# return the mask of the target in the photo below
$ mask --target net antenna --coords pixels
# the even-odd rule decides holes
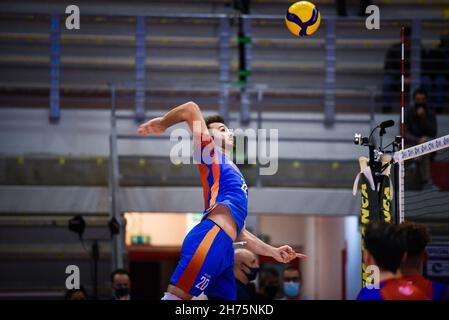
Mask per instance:
[[[404,93],[405,55],[405,41],[404,37],[405,31],[404,25],[401,29],[401,96],[401,121],[400,125],[401,135],[401,151],[405,150],[404,149],[405,113]],[[402,223],[404,220],[404,182],[405,170],[403,161],[399,161],[398,164],[399,177],[398,194],[399,223]]]

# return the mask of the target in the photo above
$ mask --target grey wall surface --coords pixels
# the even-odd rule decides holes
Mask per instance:
[[[38,187],[0,186],[0,213],[38,215],[43,213],[50,214],[61,214],[82,213],[87,215],[108,214],[107,189],[102,187]],[[316,215],[336,215],[340,216],[358,214],[359,210],[359,198],[352,196],[351,190],[300,188],[252,188],[249,192],[249,214],[293,214]],[[203,208],[201,188],[189,187],[155,187],[139,188],[121,188],[121,211],[154,212],[202,212]]]
[[[62,110],[62,117],[59,124],[48,124],[48,109],[32,109],[0,108],[0,153],[5,155],[46,154],[88,156],[109,156],[110,113],[105,110]],[[355,160],[362,155],[367,155],[367,149],[349,143],[279,142],[279,157],[290,159],[334,159],[339,160],[348,159]],[[369,125],[353,124],[337,124],[331,128],[326,128],[322,123],[294,123],[266,122],[263,127],[267,129],[277,129],[280,137],[338,139],[351,139],[357,131],[367,136],[370,131]],[[172,142],[168,140],[135,140],[119,141],[119,153],[127,155],[169,156],[170,150],[177,142]],[[265,118],[287,117],[291,119],[319,119],[323,116],[318,113],[264,113]],[[384,142],[390,142],[393,136],[398,133],[398,115],[376,115],[375,119],[376,123],[389,119],[396,120],[396,127],[390,128]],[[119,133],[135,134],[138,125],[131,120],[119,121],[118,128]],[[449,116],[441,115],[438,118],[439,136],[449,133]],[[344,114],[345,119],[358,118],[366,119],[367,115],[358,115]],[[233,122],[229,126],[235,129],[239,127],[238,123]],[[172,129],[181,128],[188,129],[185,125],[178,125]],[[161,114],[169,110],[158,110],[155,114]]]

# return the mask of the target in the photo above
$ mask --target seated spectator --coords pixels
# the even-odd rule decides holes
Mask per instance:
[[[408,147],[427,142],[437,137],[437,125],[435,113],[428,105],[427,100],[427,92],[419,87],[413,94],[414,106],[408,109],[405,118],[405,142]],[[421,187],[426,188],[430,188],[434,187],[432,183],[431,174],[431,161],[434,154],[429,154],[417,158],[413,160],[413,164],[416,168],[418,173]]]
[[[244,249],[236,249],[234,257],[234,273],[236,281],[237,295],[237,300],[251,300],[255,299],[255,287],[250,283],[255,280],[257,275],[259,271],[259,264],[257,258],[254,253],[248,250]]]
[[[262,300],[274,300],[279,298],[280,286],[279,272],[274,268],[263,269],[260,273],[259,280],[259,289],[257,292],[257,299]]]
[[[423,267],[424,263],[427,258],[426,247],[430,240],[430,235],[426,227],[412,222],[405,222],[400,224],[400,229],[406,234],[406,258],[402,263],[400,268],[402,276],[402,279],[404,279],[411,283],[425,293],[429,299],[436,300],[449,300],[449,286],[438,282],[427,279],[423,276]]]
[[[292,266],[288,266],[283,272],[283,291],[284,295],[283,300],[307,300],[303,293],[301,282],[301,278],[299,269]]]
[[[129,272],[123,269],[118,269],[111,273],[112,293],[112,300],[130,300],[131,298],[130,290],[131,286],[130,276]]]
[[[428,300],[427,296],[419,289],[405,280],[400,279],[400,275],[399,268],[402,261],[405,257],[406,249],[406,242],[405,235],[397,225],[375,222],[367,225],[365,232],[365,250],[363,255],[364,261],[367,266],[373,265],[377,266],[379,273],[378,284],[374,283],[372,288],[367,286],[361,289],[357,298],[359,300]]]
[[[66,291],[64,296],[64,300],[88,300],[88,296],[86,291],[83,286],[79,286],[81,287],[78,289],[71,289]]]

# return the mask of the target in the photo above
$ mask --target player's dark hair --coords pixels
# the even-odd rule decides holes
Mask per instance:
[[[389,271],[396,273],[401,263],[406,251],[406,242],[404,233],[396,224],[389,224],[382,222],[372,222],[367,225],[365,232],[365,249],[371,254],[374,259],[376,264],[380,269]]]
[[[110,278],[112,283],[114,280],[115,275],[127,275],[130,279],[130,274],[127,270],[123,269],[119,269],[121,268],[117,269],[112,272]]]
[[[218,114],[215,114],[208,116],[204,119],[207,127],[210,128],[209,125],[212,123],[216,123],[216,122],[225,124],[226,125],[224,118],[220,115]]]
[[[406,248],[407,256],[412,258],[416,257],[425,252],[426,247],[430,240],[430,234],[427,228],[423,225],[408,221],[407,221],[400,224],[400,229],[405,233],[406,241]]]

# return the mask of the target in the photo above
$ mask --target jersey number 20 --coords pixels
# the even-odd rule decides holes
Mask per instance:
[[[202,276],[199,283],[196,286],[196,288],[201,289],[199,290],[204,291],[208,285],[210,281],[211,280],[207,278],[203,276]]]

